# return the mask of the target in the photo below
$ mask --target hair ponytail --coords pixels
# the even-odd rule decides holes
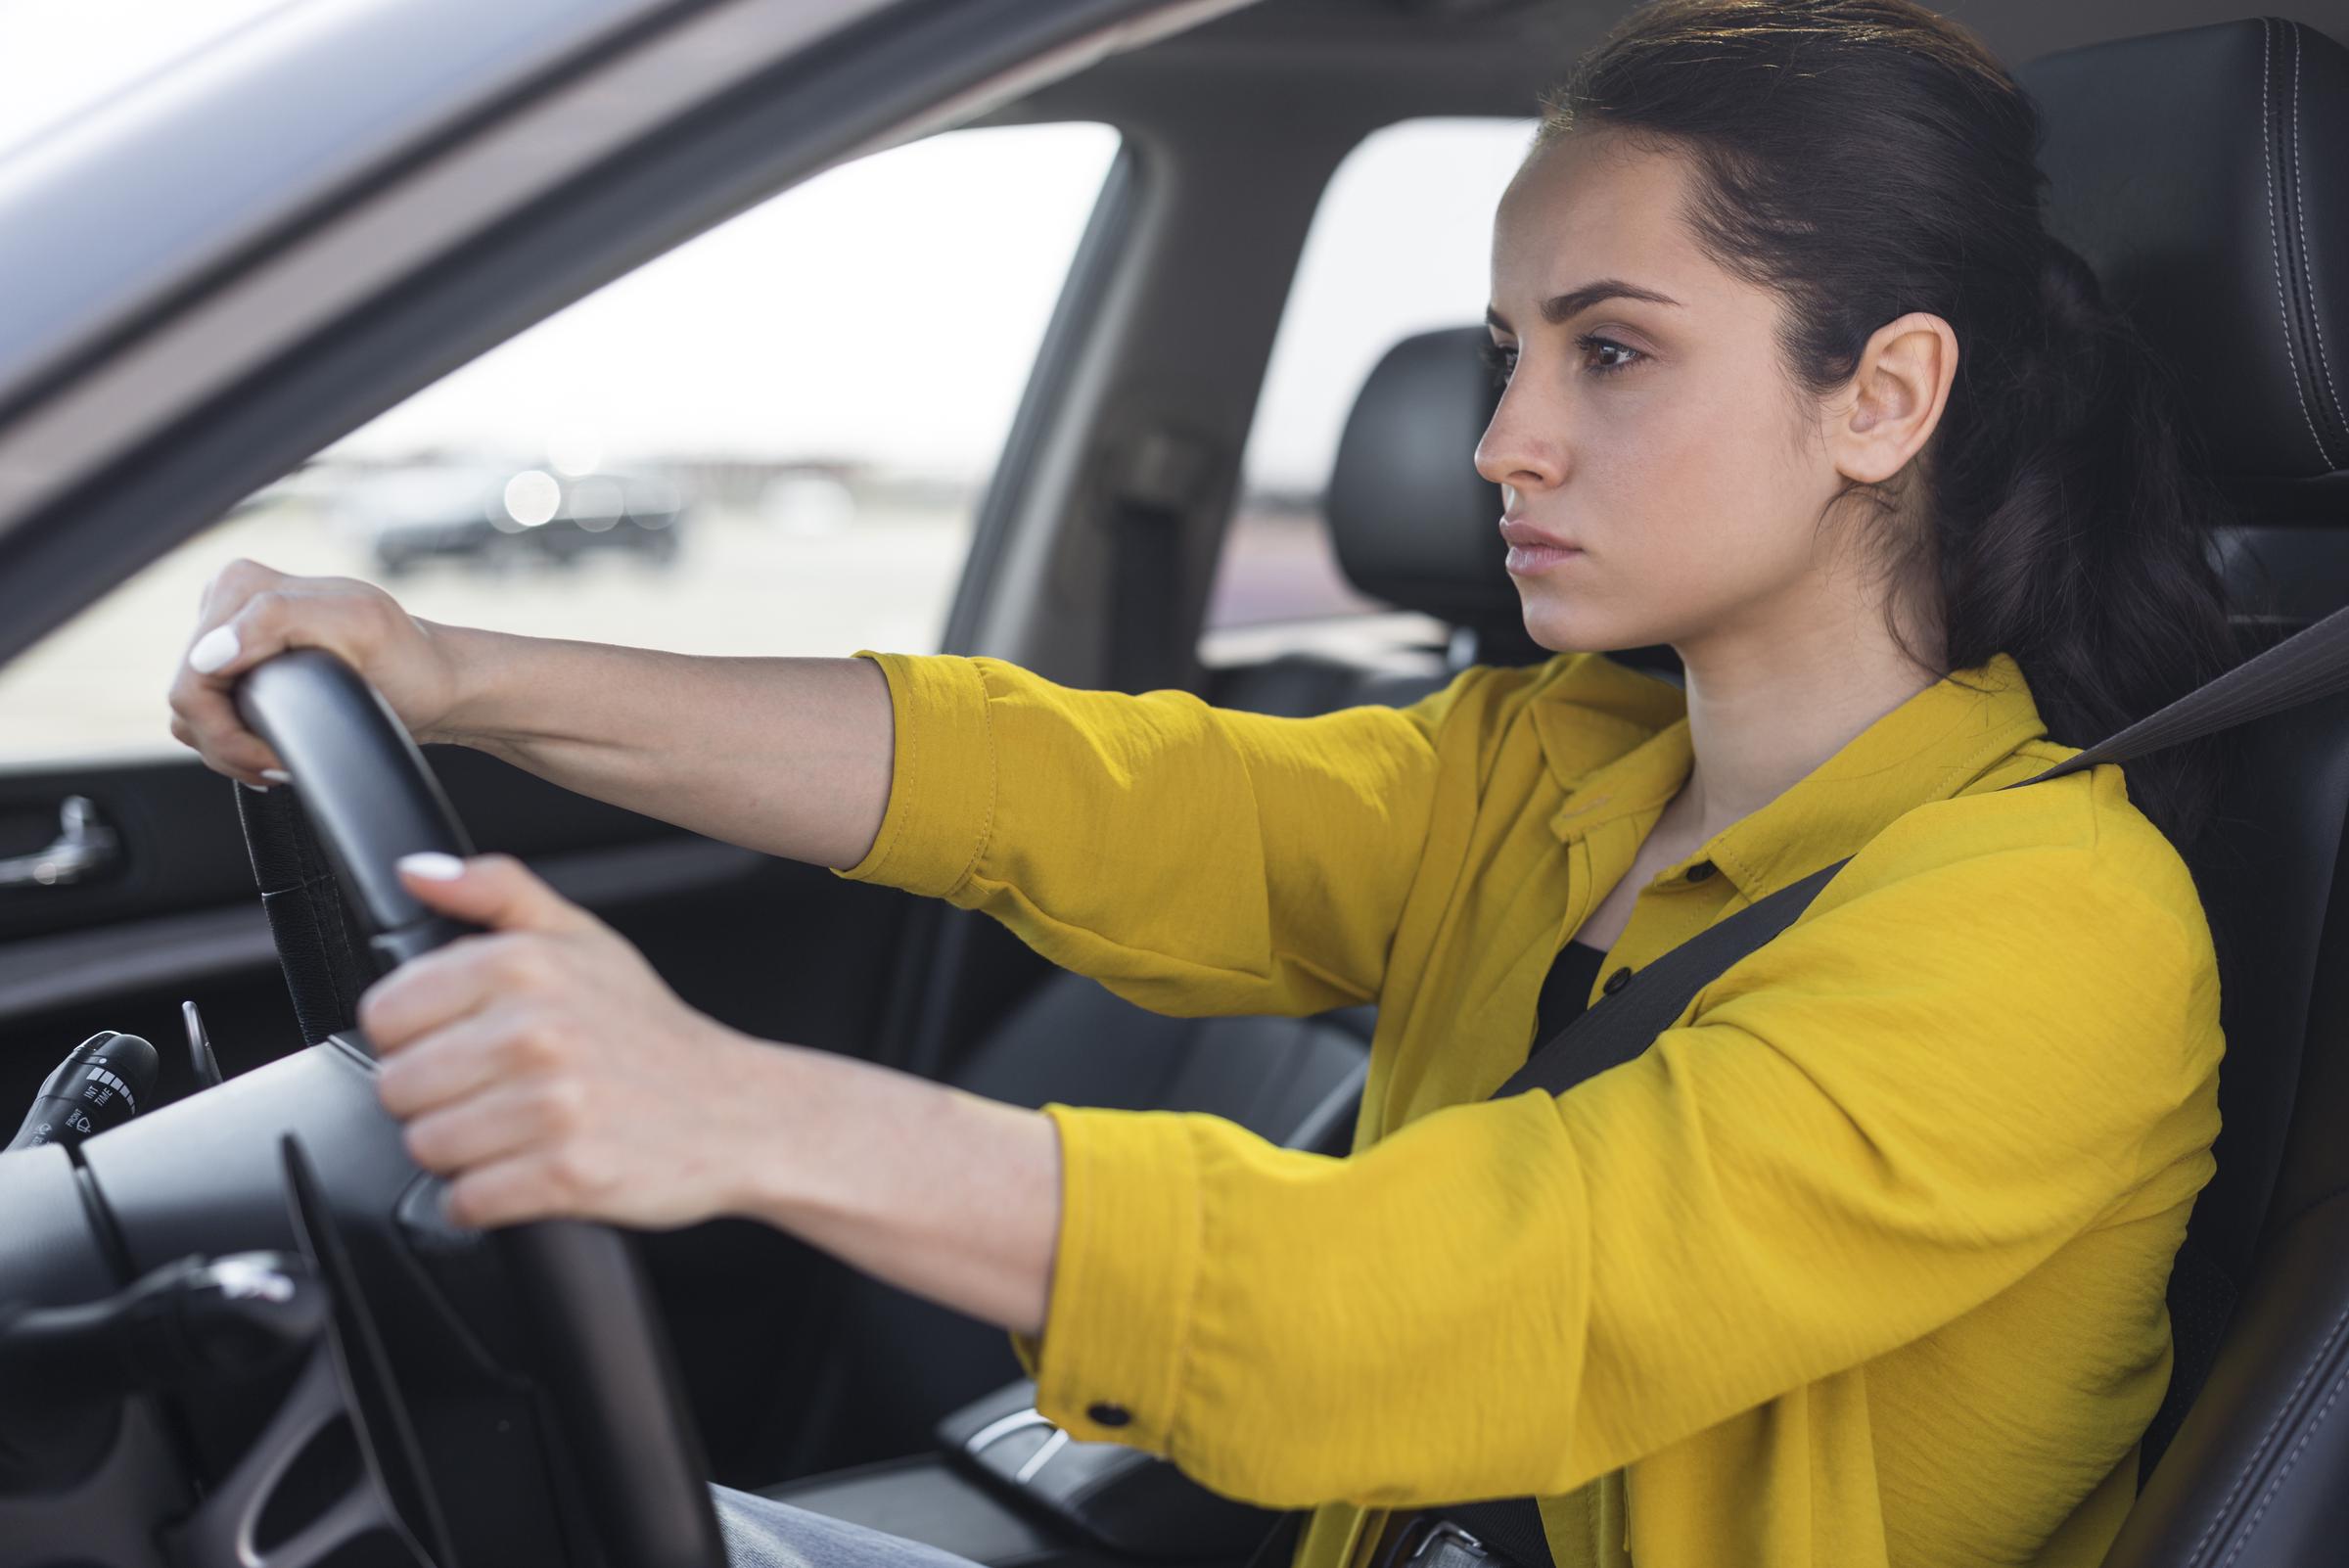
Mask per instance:
[[[1949,666],[1967,669],[2004,649],[2024,670],[2051,736],[2071,745],[2089,745],[2208,680],[2236,662],[2224,587],[2209,558],[2209,527],[2224,511],[2201,472],[2167,366],[2106,299],[2089,263],[2052,237],[2046,239],[2036,320],[2014,325],[2006,375],[1966,377],[1966,406],[1943,438],[1933,541]],[[2197,841],[2215,807],[2227,755],[2217,737],[2203,737],[2132,761],[2126,769],[2132,799],[2183,851]]]
[[[2214,677],[2237,661],[2226,591],[2210,555],[2209,526],[2223,514],[2183,423],[2170,374],[2103,295],[2090,266],[2043,227],[2036,111],[2011,77],[1964,30],[1907,0],[1658,0],[1628,17],[1547,98],[1534,150],[1585,122],[1626,129],[1689,151],[1701,174],[1689,218],[1709,253],[1735,273],[1775,290],[1786,305],[1782,338],[1795,375],[1819,392],[1847,383],[1875,328],[1913,309],[1942,316],[1958,335],[1960,360],[1941,423],[1914,466],[1911,505],[1884,532],[1901,592],[1924,597],[1942,631],[1944,674],[2008,652],[2023,671],[2053,741],[2085,747]],[[2126,765],[2131,799],[2186,853],[2202,834],[2222,786],[2225,752],[2207,738],[2171,746]]]

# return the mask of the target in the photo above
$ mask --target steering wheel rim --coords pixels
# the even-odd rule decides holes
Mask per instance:
[[[625,1236],[606,1224],[565,1220],[536,1222],[493,1229],[487,1236],[520,1300],[527,1338],[537,1347],[535,1369],[580,1473],[584,1500],[607,1560],[636,1568],[721,1568],[726,1561],[700,1447],[639,1261]],[[399,856],[422,850],[470,854],[471,844],[421,751],[381,696],[341,659],[323,650],[296,648],[253,667],[233,695],[245,722],[272,746],[295,780],[297,795],[368,944],[379,974],[474,931],[424,906],[401,885],[393,866]],[[366,1045],[354,1028],[345,1038]]]

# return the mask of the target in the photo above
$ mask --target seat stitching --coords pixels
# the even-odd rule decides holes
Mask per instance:
[[[2345,1326],[2349,1326],[2349,1308],[2344,1308],[2333,1322],[2256,1444],[2249,1463],[2239,1472],[2203,1532],[2188,1554],[2189,1561],[2197,1558],[2251,1479],[2251,1472],[2288,1418],[2290,1410],[2339,1339]]]
[[[2328,471],[2334,463],[2311,416],[2300,381],[2283,286],[2284,272],[2276,219],[2277,195],[2274,168],[2274,139],[2270,115],[2274,19],[2263,19],[2262,111],[2259,128],[2267,192],[2267,212],[2280,313],[2290,378],[2305,423]]]
[[[2349,1369],[2335,1377],[2324,1403],[2309,1421],[2280,1467],[2269,1483],[2259,1503],[2219,1568],[2230,1568],[2256,1532],[2257,1525],[2292,1469],[2306,1445],[2326,1420],[2349,1379]]]
[[[2294,21],[2291,25],[2294,45],[2292,121],[2294,153],[2294,194],[2295,219],[2300,235],[2300,271],[2308,286],[2308,311],[2314,336],[2315,359],[2335,418],[2343,418],[2340,396],[2331,377],[2328,358],[2322,332],[2317,276],[2306,234],[2306,210],[2302,188],[2302,167],[2305,161],[2301,130],[2300,100],[2301,64],[2304,51],[2299,24]]]

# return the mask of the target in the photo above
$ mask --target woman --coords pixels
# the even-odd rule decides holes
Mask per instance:
[[[1230,1496],[1314,1510],[1296,1561],[1356,1568],[1420,1505],[1534,1493],[1559,1565],[2096,1563],[2118,1529],[2171,1358],[2163,1286],[2217,1129],[2217,959],[2186,859],[2217,787],[2207,744],[2002,792],[2225,668],[2226,616],[2152,365],[2038,216],[2032,110],[1967,34],[1902,0],[1671,0],[1634,14],[1555,95],[1496,217],[1490,323],[1505,390],[1474,461],[1504,492],[1508,566],[1546,664],[1469,669],[1420,704],[1289,720],[1213,709],[1186,695],[1074,692],[991,659],[714,660],[499,635],[414,621],[373,587],[231,564],[214,582],[172,700],[178,736],[251,785],[283,776],[227,700],[237,675],[289,644],[331,646],[366,672],[419,736],[475,745],[573,788],[725,839],[990,911],[1055,960],[1162,1011],[1300,1013],[1375,999],[1380,1021],[1353,1158],[1289,1152],[1207,1115],[1001,1106],[864,1064],[739,1037],[685,1008],[617,936],[503,857],[417,857],[406,877],[427,903],[497,930],[411,964],[365,994],[384,1099],[461,1220],[485,1225],[561,1213],[647,1226],[756,1215],[902,1286],[1010,1329],[1046,1413],[1076,1435],[1144,1447]],[[1801,922],[1710,986],[1643,1057],[1567,1091],[1484,1099],[1527,1055],[1543,976],[1580,951],[1595,996],[1718,918],[1848,854]],[[721,1492],[743,1560],[941,1561],[931,1550]],[[1685,688],[1630,670],[1602,651],[1663,642],[1680,652]]]

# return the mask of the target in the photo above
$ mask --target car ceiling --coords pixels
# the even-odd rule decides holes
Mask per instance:
[[[1198,90],[1206,77],[1226,77],[1236,93],[1259,81],[1301,115],[1338,114],[1375,123],[1426,115],[1526,115],[1576,55],[1632,6],[1619,0],[1263,0],[1138,52],[1115,57],[988,118],[991,122],[1079,115],[1110,119],[1123,118],[1139,102],[1152,102],[1151,118],[1168,124],[1187,115],[1212,120],[1234,107],[1231,98]],[[2261,14],[2235,5],[2197,0],[1950,0],[1934,8],[1967,25],[2009,65],[2102,38],[2162,31]],[[2298,0],[2281,11],[2337,37],[2349,37],[2349,0]]]

